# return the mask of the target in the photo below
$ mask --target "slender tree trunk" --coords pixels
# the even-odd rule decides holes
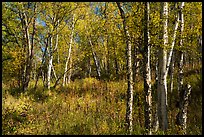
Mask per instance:
[[[127,78],[128,82],[127,97],[127,101],[126,118],[126,122],[128,126],[127,125],[128,133],[131,134],[132,134],[133,130],[133,126],[132,124],[133,120],[132,116],[133,110],[132,111],[133,105],[133,80],[132,63],[132,59],[131,50],[132,44],[131,46],[130,36],[126,25],[126,21],[125,14],[122,8],[122,6],[120,2],[116,2],[120,12],[121,16],[121,17],[123,20],[124,37],[126,42],[127,48],[127,53],[126,51],[127,55],[126,54],[127,58]]]
[[[49,41],[49,61],[48,66],[47,79],[47,87],[49,91],[50,89],[50,84],[51,76],[51,72],[53,57],[52,44],[52,37],[50,34]]]
[[[144,80],[144,87],[145,105],[144,111],[145,117],[145,127],[148,131],[148,134],[152,135],[152,103],[151,86],[151,77],[150,60],[150,47],[149,43],[150,39],[149,32],[149,2],[145,2],[144,5],[145,5],[144,20],[144,76],[143,74]]]
[[[52,70],[55,78],[57,81],[57,76],[55,72],[55,70],[53,64],[52,65]]]
[[[100,80],[101,75],[101,71],[99,61],[93,48],[93,45],[91,39],[89,39],[89,41],[92,51],[92,53],[94,60],[97,72],[98,77]]]
[[[35,30],[35,26],[36,14],[35,17],[31,20],[33,20],[32,25],[33,23],[33,32],[31,36],[32,36],[32,39],[30,38],[29,27],[28,21],[28,17],[25,12],[25,10],[22,15],[23,19],[23,22],[21,22],[25,25],[23,25],[25,29],[25,33],[26,43],[28,47],[27,58],[25,59],[27,59],[25,67],[25,71],[24,71],[25,73],[23,82],[22,86],[23,84],[23,91],[25,91],[28,87],[31,75],[32,67],[33,53],[34,40]],[[33,13],[34,12],[35,14],[37,6],[35,2],[34,9]],[[22,7],[24,10],[23,4]],[[31,39],[32,40],[32,44],[31,41]]]
[[[174,55],[172,55],[171,67],[170,65],[171,68],[170,71],[171,69],[170,74],[170,88],[169,91],[170,89],[170,94],[172,94],[173,90],[173,82],[174,76],[173,78],[174,72]],[[170,104],[171,106],[171,102],[170,100]],[[170,99],[171,101],[171,98]]]
[[[176,36],[178,27],[179,19],[179,15],[178,15],[175,25],[173,36],[172,44],[171,45],[171,49],[169,53],[167,64],[166,73],[169,73],[168,72],[169,68],[172,58],[174,45],[175,45]],[[165,76],[166,75],[168,74],[165,74]]]
[[[169,87],[170,94],[169,99],[170,97],[169,105],[170,115],[171,125],[173,125],[173,118],[172,111],[173,107],[172,104],[173,90],[173,86],[174,72],[174,54],[173,52],[172,59],[170,67],[170,89]]]
[[[67,84],[69,84],[71,80],[72,70],[72,58],[70,58],[70,62],[69,65],[70,71],[68,73]]]
[[[134,50],[133,59],[133,63],[134,61],[133,66],[133,81],[134,83],[139,81],[136,80],[138,79],[139,71],[139,64],[140,62],[138,58],[138,50],[136,46],[137,45],[134,45],[134,49],[133,52]]]
[[[26,66],[27,64],[25,74],[25,78],[23,86],[23,88],[24,92],[27,88],[29,83],[30,76],[29,72],[30,73],[31,66],[30,68],[31,62],[30,58],[31,56],[31,48],[30,37],[28,24],[27,19],[27,17],[25,13],[24,14],[25,21],[24,19],[25,23],[25,25],[26,39],[28,47],[28,49],[27,62]]]
[[[108,37],[109,36],[105,35],[104,46],[104,64],[103,62],[104,66],[105,73],[107,73],[107,53],[108,41]]]
[[[159,95],[158,92],[158,88],[159,84],[158,83],[158,79],[159,75],[158,68],[159,63],[158,58],[156,58],[155,73],[155,88],[156,86],[155,91],[157,91],[157,96],[153,96],[155,97],[155,102],[157,102],[155,106],[155,109],[153,123],[153,129],[155,132],[158,131],[159,125],[158,113],[159,109],[158,110],[159,104],[159,100],[158,102],[159,98],[158,100]],[[159,54],[158,50],[155,55],[156,56],[160,55]]]
[[[183,91],[183,52],[181,51],[179,51],[179,59],[180,57],[179,64],[179,69],[178,84],[178,91],[179,93],[182,89]],[[180,27],[181,31],[181,35],[180,33],[181,37],[180,42],[180,47],[183,47],[183,40],[182,36],[183,38],[184,23],[184,16],[182,12],[184,6],[184,2],[182,2],[180,8],[180,14],[179,12],[181,23],[181,29]]]
[[[43,53],[41,64],[39,69],[38,70],[36,78],[36,80],[34,88],[36,90],[39,78],[40,75],[42,75],[43,79],[44,82],[43,68],[42,70],[43,66],[43,63],[45,63],[45,60],[48,46],[48,42],[47,41],[45,49]]]
[[[159,50],[160,53],[159,58],[159,69],[158,86],[158,109],[158,114],[159,124],[160,128],[164,131],[166,131],[168,127],[168,123],[167,108],[167,77],[166,73],[167,59],[167,52],[166,48],[168,43],[168,30],[167,32],[168,24],[168,3],[166,2],[162,2],[161,4],[161,8],[163,9],[162,13],[163,31],[163,43]]]
[[[70,63],[71,54],[72,48],[73,39],[74,33],[74,29],[75,25],[74,20],[74,14],[72,19],[73,23],[72,21],[72,27],[70,39],[69,47],[68,54],[65,66],[65,71],[63,72],[66,72],[67,71],[68,63]],[[63,86],[65,86],[67,73],[64,73],[63,80]]]

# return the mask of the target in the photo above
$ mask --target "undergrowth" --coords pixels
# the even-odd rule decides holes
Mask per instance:
[[[2,85],[5,90],[3,90],[2,110],[2,135],[23,135],[27,134],[32,135],[36,134],[39,135],[67,135],[65,134],[74,135],[100,135],[105,134],[124,135],[128,133],[125,130],[126,97],[127,82],[123,81],[113,82],[100,81],[93,78],[77,79],[64,87],[59,87],[50,91],[46,90],[43,90],[42,85],[38,87],[36,91],[33,90],[32,85],[26,92],[18,94],[11,94],[14,89],[6,88],[6,84]],[[141,81],[135,84],[133,114],[133,134],[138,135],[145,134],[144,125],[143,85]],[[194,96],[200,93],[199,89],[196,84],[192,85],[194,89],[193,94],[194,94],[189,107],[187,129],[188,134],[201,134],[202,128],[202,121],[201,102],[196,99],[197,103],[196,109],[193,103],[195,101]],[[169,125],[170,129],[165,133],[159,131],[153,134],[179,134],[175,125],[173,125],[175,116],[177,112],[177,108],[173,107],[169,111],[172,117],[169,117]],[[200,82],[196,75],[188,78],[188,81],[193,81]]]

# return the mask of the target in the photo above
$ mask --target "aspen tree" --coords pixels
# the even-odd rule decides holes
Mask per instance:
[[[73,13],[72,20],[72,24],[71,31],[70,40],[69,44],[66,42],[69,46],[68,53],[66,61],[65,68],[64,72],[63,81],[63,86],[65,86],[66,80],[66,75],[67,73],[65,73],[66,72],[67,72],[68,63],[70,64],[71,62],[71,54],[73,41],[74,37],[73,38],[74,32],[75,23],[74,19],[75,21],[74,15]]]
[[[158,109],[157,113],[159,122],[159,126],[163,131],[167,130],[168,126],[167,108],[167,77],[166,73],[167,59],[167,50],[166,48],[168,44],[168,30],[167,32],[168,24],[168,3],[166,2],[162,2],[161,4],[162,14],[163,32],[163,43],[159,50],[159,65],[158,69],[159,73],[158,78],[158,86],[157,90],[158,96],[158,105],[157,109]]]
[[[132,116],[133,110],[133,79],[132,64],[131,47],[132,47],[130,39],[130,37],[127,26],[126,21],[125,13],[124,12],[122,8],[122,6],[120,2],[117,2],[117,5],[120,12],[121,17],[123,20],[123,26],[124,36],[126,43],[127,49],[125,50],[127,50],[126,54],[127,52],[126,58],[127,56],[127,79],[128,83],[127,98],[127,103],[126,116],[126,120],[128,132],[130,134],[132,134],[133,130],[133,126],[132,124],[133,120]]]
[[[150,48],[149,41],[150,43],[149,28],[149,12],[150,8],[149,6],[149,2],[145,2],[144,5],[145,5],[144,16],[144,75],[143,73],[144,81],[144,88],[145,102],[145,106],[144,111],[145,109],[145,127],[148,131],[148,134],[152,134],[152,115],[152,103],[151,86],[151,77],[150,60]]]

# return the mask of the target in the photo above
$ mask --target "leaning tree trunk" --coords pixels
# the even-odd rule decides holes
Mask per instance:
[[[133,79],[132,64],[131,47],[132,47],[130,39],[130,36],[127,28],[125,14],[122,8],[122,6],[120,2],[116,2],[120,12],[121,16],[121,17],[123,20],[124,37],[126,42],[127,47],[127,51],[126,54],[127,52],[126,58],[127,56],[127,78],[128,82],[127,99],[127,103],[126,116],[126,120],[128,132],[130,134],[132,134],[133,130],[133,126],[132,124],[133,120],[132,116],[133,110],[132,111],[133,103]]]
[[[37,72],[36,71],[37,74],[35,83],[34,90],[36,90],[39,78],[40,75],[42,75],[43,79],[44,82],[43,69],[43,63],[45,62],[46,58],[47,50],[48,46],[48,42],[47,40],[46,46],[44,52],[42,49],[43,54],[40,67],[39,68]]]
[[[99,80],[101,76],[101,71],[99,61],[94,50],[92,42],[90,38],[89,37],[89,42],[91,47],[92,53],[94,60],[95,65],[96,67],[98,78]]]
[[[157,110],[159,122],[159,127],[164,131],[166,131],[168,127],[168,123],[167,108],[167,76],[166,72],[167,58],[167,52],[166,48],[168,44],[168,30],[167,32],[168,24],[168,3],[166,2],[162,2],[161,4],[161,8],[163,9],[162,13],[163,31],[163,46],[161,46],[159,52],[160,52],[159,59],[159,69],[158,86],[157,90],[158,94],[158,108],[157,106],[158,112]]]
[[[144,57],[144,84],[145,106],[144,110],[145,118],[145,127],[148,131],[148,134],[152,135],[152,103],[151,86],[151,77],[150,60],[150,47],[149,43],[150,39],[149,34],[149,2],[145,2],[144,4],[145,4],[144,21]]]

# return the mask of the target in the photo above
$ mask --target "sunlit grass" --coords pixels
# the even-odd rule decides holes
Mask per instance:
[[[2,134],[29,134],[48,135],[46,134],[63,135],[69,134],[76,135],[97,135],[106,134],[123,135],[128,133],[125,130],[126,97],[127,82],[123,81],[113,82],[99,81],[93,78],[87,78],[85,79],[77,80],[64,87],[59,87],[50,91],[51,95],[47,90],[43,90],[42,80],[39,85],[36,91],[32,90],[33,86],[30,87],[29,90],[16,96],[14,93],[13,97],[8,91],[4,91],[3,95],[2,110]],[[143,83],[139,82],[135,84],[134,96],[133,127],[133,134],[138,135],[145,134],[144,126]],[[197,126],[192,125],[188,122],[189,126],[188,133],[193,134],[201,134],[202,126],[198,122]],[[159,131],[153,134],[178,134],[175,126],[170,124],[169,132],[165,133]],[[196,112],[189,112],[188,121],[197,122],[191,115]],[[176,112],[176,107],[168,113],[172,112],[175,118]],[[197,117],[199,120],[203,117],[199,113]],[[189,111],[196,111],[192,108],[189,108]],[[30,83],[33,85],[34,81]],[[198,109],[200,108],[198,104]]]

